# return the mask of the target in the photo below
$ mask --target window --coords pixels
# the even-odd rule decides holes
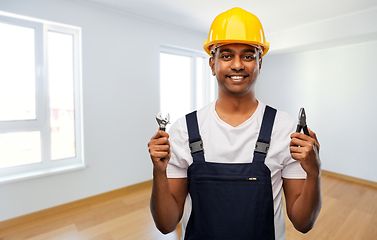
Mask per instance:
[[[0,183],[76,169],[80,169],[84,167],[82,151],[80,77],[81,79],[80,46],[81,32],[80,28],[23,17],[0,12],[0,163]]]
[[[204,53],[196,51],[163,46],[165,47],[161,47],[160,56],[160,106],[164,113],[164,114],[169,113],[171,118],[170,122],[173,122],[191,111],[202,108],[209,103],[215,100],[217,91],[217,85],[214,77],[212,77],[208,63],[209,56]]]

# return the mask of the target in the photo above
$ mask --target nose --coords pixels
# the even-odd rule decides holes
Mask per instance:
[[[244,69],[244,65],[240,57],[238,56],[234,57],[234,58],[231,65],[231,69],[237,71],[243,70]]]

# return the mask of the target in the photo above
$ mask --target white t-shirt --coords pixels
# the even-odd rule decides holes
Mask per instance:
[[[221,120],[217,114],[214,102],[199,110],[197,114],[199,129],[203,144],[205,160],[209,162],[232,163],[243,163],[252,161],[255,146],[259,133],[266,104],[259,102],[258,107],[252,116],[247,120],[238,126],[234,127]],[[305,179],[306,175],[299,162],[291,158],[289,149],[291,133],[295,132],[297,123],[296,120],[286,113],[278,110],[277,112],[271,137],[270,146],[265,161],[265,163],[271,172],[271,176],[274,205],[275,236],[277,240],[281,240],[285,239],[285,223],[283,211],[282,192],[282,178],[299,179]],[[189,147],[188,135],[185,116],[173,123],[169,132],[170,138],[169,138],[172,154],[168,165],[167,172],[168,178],[187,178],[187,169],[193,161]],[[191,199],[188,195],[186,199],[186,207],[182,222],[182,239],[183,239],[188,220],[191,213]]]

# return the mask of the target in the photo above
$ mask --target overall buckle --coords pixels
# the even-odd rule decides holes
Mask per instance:
[[[200,141],[193,142],[189,144],[190,150],[192,155],[193,154],[197,152],[203,151],[204,150],[203,148],[203,144],[202,140],[198,140]]]
[[[270,144],[268,143],[261,142],[257,142],[255,146],[255,148],[254,152],[258,152],[260,153],[267,154]]]

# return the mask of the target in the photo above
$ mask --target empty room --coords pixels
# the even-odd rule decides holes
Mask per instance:
[[[0,0],[0,240],[113,240],[124,239],[147,240],[209,239],[224,240],[254,239],[299,240],[377,240],[377,154],[377,128],[375,124],[377,117],[377,0],[264,1],[134,0]]]

